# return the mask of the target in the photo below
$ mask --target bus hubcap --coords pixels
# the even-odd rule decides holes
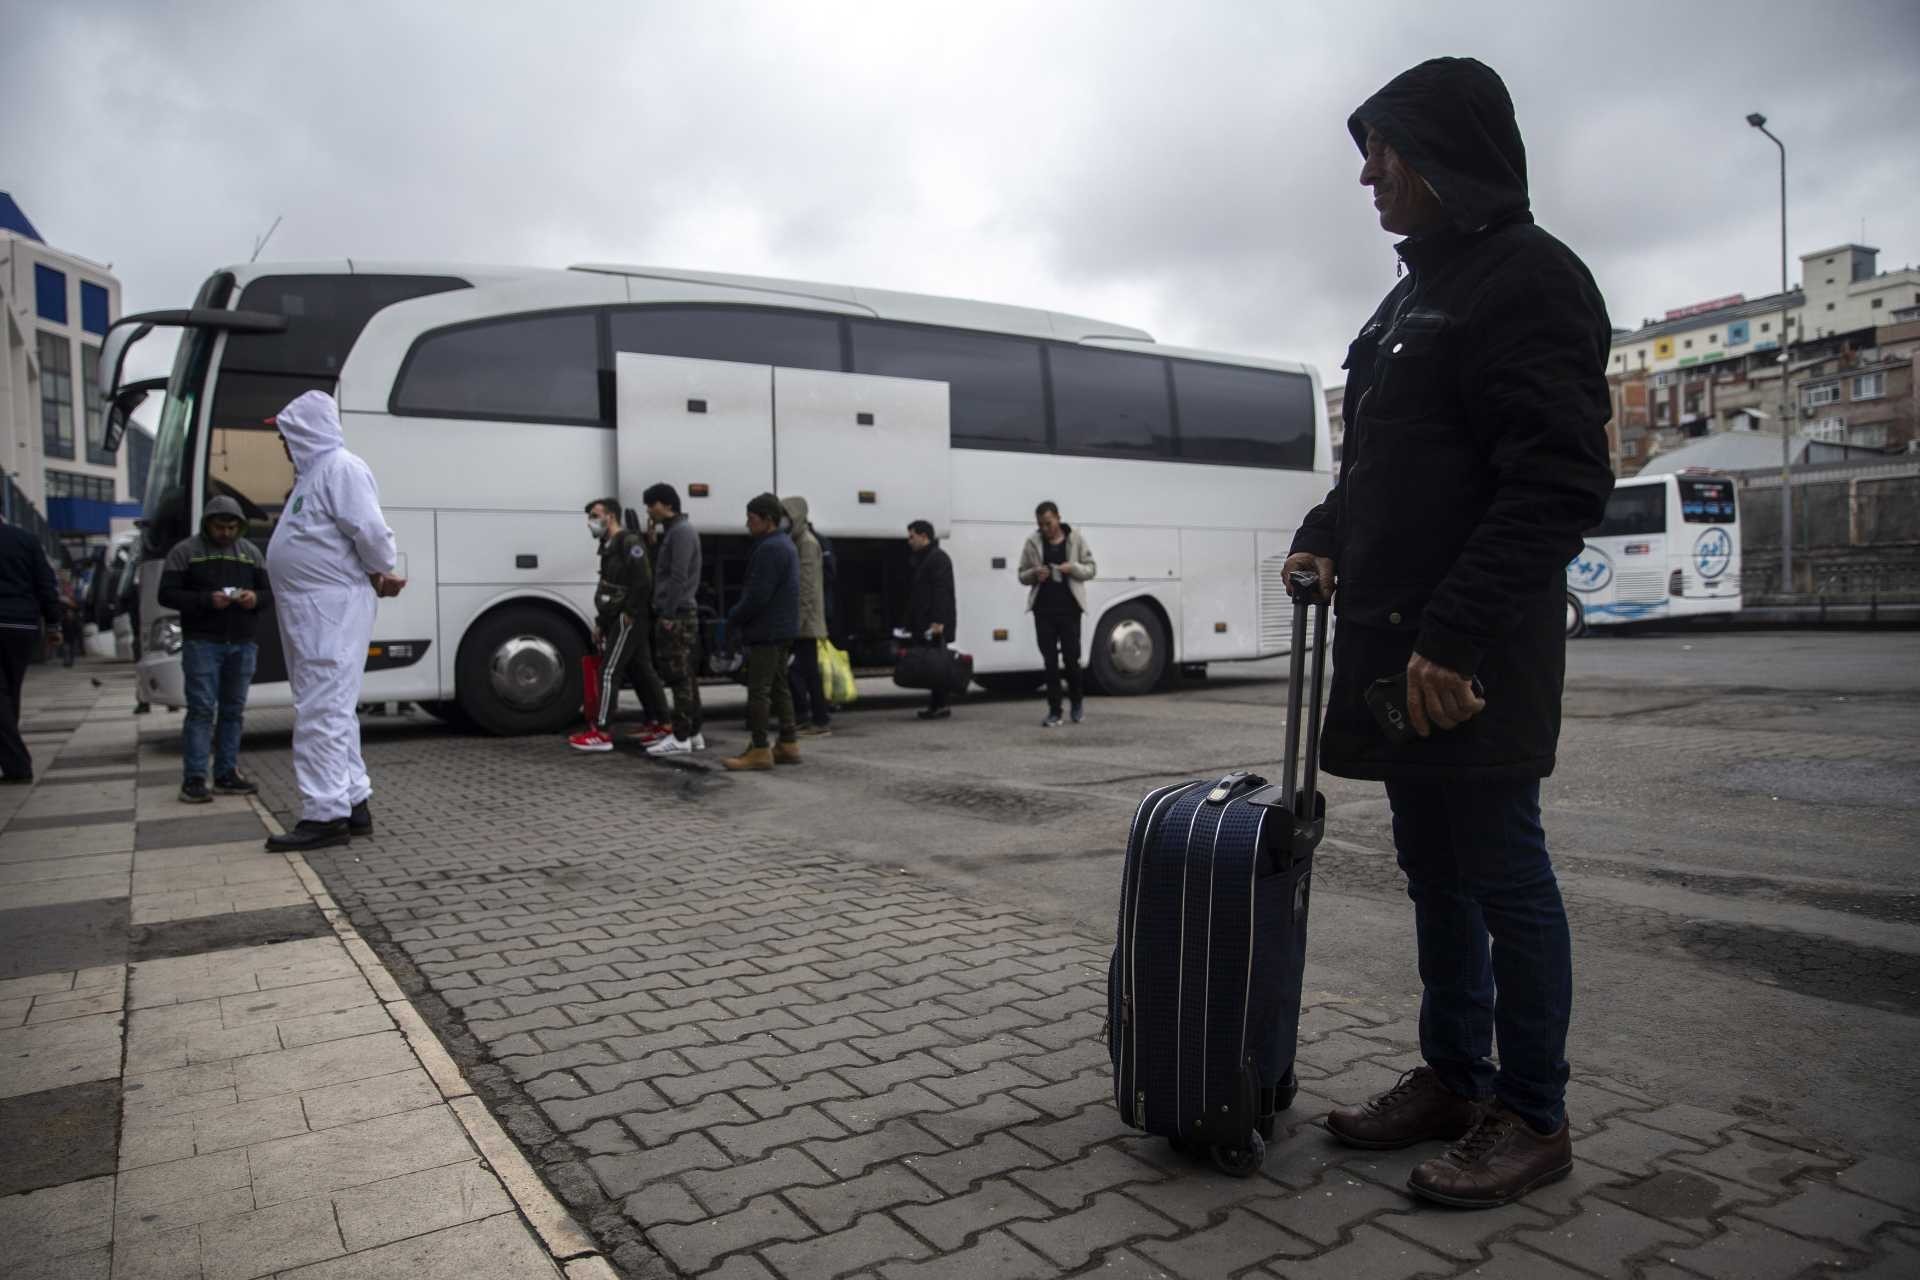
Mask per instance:
[[[1110,658],[1115,671],[1128,676],[1143,674],[1150,669],[1153,659],[1153,637],[1148,628],[1138,620],[1126,619],[1113,626],[1109,642]]]
[[[1566,629],[1570,634],[1575,628],[1578,620],[1577,607],[1573,601],[1569,599],[1566,606]]]
[[[558,649],[544,638],[532,634],[509,638],[495,650],[490,667],[492,689],[501,700],[516,708],[528,709],[540,706],[557,694],[564,681],[563,662]]]

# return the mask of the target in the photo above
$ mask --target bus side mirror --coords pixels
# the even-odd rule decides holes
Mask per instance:
[[[117,389],[114,393],[108,407],[101,448],[108,454],[117,454],[132,414],[153,391],[164,391],[168,380],[162,377],[142,380]]]

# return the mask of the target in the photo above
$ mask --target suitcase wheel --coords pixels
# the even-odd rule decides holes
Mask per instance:
[[[1275,1111],[1289,1110],[1297,1096],[1298,1088],[1297,1078],[1293,1070],[1289,1068],[1275,1092]]]
[[[1262,1168],[1266,1154],[1266,1143],[1258,1132],[1249,1132],[1247,1146],[1213,1146],[1210,1150],[1212,1162],[1222,1172],[1237,1178],[1250,1178]]]

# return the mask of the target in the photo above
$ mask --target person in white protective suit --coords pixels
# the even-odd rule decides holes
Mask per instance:
[[[273,419],[297,475],[267,549],[267,569],[276,589],[277,617],[295,709],[292,758],[303,807],[295,828],[267,840],[269,850],[303,850],[349,844],[354,834],[371,835],[370,780],[362,758],[356,709],[379,598],[397,595],[405,583],[397,575],[396,541],[381,509],[375,479],[366,462],[346,449],[334,398],[312,390],[295,399]]]

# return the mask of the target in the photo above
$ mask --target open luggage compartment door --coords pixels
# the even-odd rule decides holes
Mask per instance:
[[[774,488],[773,398],[774,370],[768,366],[621,352],[616,354],[617,456],[618,493],[623,506],[640,510],[645,488],[660,481],[674,485],[696,527],[712,532],[737,530],[743,523],[746,504],[753,496]]]
[[[776,468],[779,494],[807,497],[814,526],[831,537],[903,537],[911,520],[928,519],[943,536],[950,531],[951,497],[947,383],[881,376],[779,368],[773,370]]]

